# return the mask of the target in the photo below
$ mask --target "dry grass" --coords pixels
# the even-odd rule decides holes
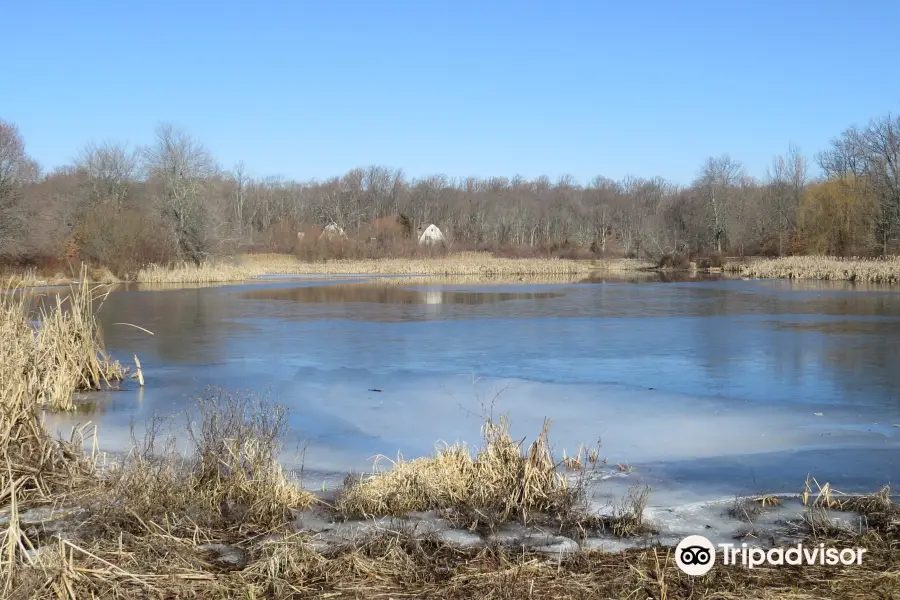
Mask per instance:
[[[842,567],[815,566],[748,569],[718,564],[708,575],[695,579],[676,569],[672,548],[654,546],[619,552],[585,551],[559,558],[491,545],[483,549],[463,549],[406,531],[384,531],[323,553],[315,550],[308,535],[290,531],[290,507],[307,505],[313,498],[287,482],[274,460],[285,417],[278,407],[250,396],[210,390],[196,403],[189,452],[180,456],[169,437],[162,448],[154,447],[159,427],[154,425],[126,459],[108,473],[99,473],[69,443],[53,442],[41,429],[29,436],[47,445],[36,454],[56,453],[40,478],[80,480],[79,497],[91,513],[80,526],[57,537],[21,524],[18,504],[35,496],[21,477],[1,480],[5,494],[0,505],[11,509],[11,517],[0,534],[0,596],[14,600],[102,598],[119,599],[172,598],[270,599],[317,598],[434,598],[452,600],[477,597],[516,600],[540,598],[648,598],[674,600],[777,598],[786,600],[896,598],[900,592],[896,569],[900,555],[897,531],[887,527],[893,517],[872,521],[874,530],[860,537],[842,528],[839,539],[823,539],[821,522],[812,522],[809,542],[867,548],[862,566]],[[525,455],[500,423],[485,428],[485,446],[475,462],[462,447],[441,453],[419,469],[436,498],[469,497],[479,485],[455,474],[482,470],[492,484],[483,486],[483,493],[498,495],[494,505],[518,513],[548,507],[547,499],[568,489],[551,474],[545,431]],[[391,506],[386,485],[376,493],[369,483],[377,478],[407,486],[409,481],[389,474],[394,470],[366,479],[356,487],[379,506]],[[859,511],[897,515],[886,491],[854,500]],[[636,491],[625,508],[639,527],[647,491]],[[812,503],[834,502],[838,494],[821,485]],[[215,548],[224,546],[239,554],[238,560],[225,562]],[[434,473],[442,472],[456,482],[442,489]],[[71,501],[74,495],[61,496],[53,485],[54,498]],[[524,481],[511,483],[513,472]],[[400,487],[415,498],[418,491]]]
[[[0,387],[0,468],[0,508],[18,497],[25,502],[40,499],[46,500],[77,487],[92,471],[92,462],[83,452],[86,427],[74,430],[69,441],[56,440],[47,435],[38,417],[33,399],[28,389],[21,385],[14,387]]]
[[[188,263],[173,266],[157,265],[151,265],[140,270],[135,277],[136,281],[143,283],[209,283],[239,281],[243,281],[264,273],[239,264],[227,263],[203,263],[199,265]]]
[[[117,277],[106,267],[93,268],[82,265],[80,273],[68,274],[57,272],[51,275],[44,274],[34,267],[29,267],[21,271],[8,273],[0,276],[0,285],[8,289],[17,288],[54,287],[78,284],[84,281],[99,284],[110,284],[121,283],[122,280]]]
[[[180,283],[241,281],[262,275],[295,274],[361,275],[372,274],[397,275],[470,275],[479,276],[528,275],[565,275],[589,273],[596,269],[590,262],[559,259],[525,259],[497,258],[488,253],[462,252],[441,256],[407,259],[335,260],[321,262],[302,262],[289,255],[268,254],[243,256],[234,263],[210,263],[199,265],[184,264],[173,268],[154,265],[141,270],[136,277],[136,281],[151,283]]]
[[[298,482],[284,473],[278,460],[281,449],[280,440],[286,425],[284,407],[252,394],[210,388],[193,404],[186,448],[177,448],[178,433],[171,429],[162,437],[161,421],[154,420],[140,440],[133,433],[133,447],[127,455],[104,474],[99,486],[85,502],[92,510],[90,529],[101,537],[126,532],[139,536],[155,525],[186,534],[199,529],[220,536],[274,531],[291,521],[292,510],[306,508],[314,502],[314,496],[300,487]]]
[[[265,275],[424,275],[463,276],[483,279],[508,277],[514,280],[529,278],[535,282],[569,277],[584,276],[593,273],[617,273],[643,271],[654,267],[651,262],[636,259],[575,260],[559,258],[508,258],[495,256],[489,252],[466,252],[408,258],[338,259],[314,262],[305,262],[290,254],[246,254],[231,260],[222,260],[197,264],[186,262],[174,265],[149,265],[128,276],[127,281],[156,284],[215,283],[238,282]],[[69,284],[78,278],[58,274],[52,277],[43,276],[33,269],[5,276],[6,285],[13,287],[34,287]],[[122,282],[106,268],[88,269],[85,278],[92,283],[112,284]]]
[[[400,533],[384,533],[326,556],[313,550],[304,536],[289,536],[256,548],[246,547],[247,566],[230,566],[215,561],[201,547],[207,540],[174,535],[163,530],[140,537],[128,536],[87,545],[69,540],[50,547],[32,562],[18,566],[8,588],[10,600],[46,598],[228,598],[285,600],[299,598],[434,598],[443,599],[484,598],[518,600],[544,598],[573,599],[614,598],[671,600],[734,599],[798,600],[895,598],[899,590],[896,576],[897,550],[895,543],[874,535],[858,541],[868,549],[863,565],[848,567],[807,566],[746,569],[740,566],[716,566],[707,576],[696,578],[683,574],[675,565],[672,549],[654,547],[617,553],[585,552],[561,558],[493,547],[479,550],[462,549]]]
[[[761,514],[767,510],[775,508],[781,505],[781,500],[778,496],[772,495],[760,495],[753,497],[744,497],[736,498],[732,505],[725,511],[727,515],[733,518],[751,523]]]
[[[18,272],[14,272],[4,275],[1,281],[3,286],[7,288],[21,288],[65,285],[73,283],[73,278],[60,273],[50,276],[45,276],[39,273],[37,269],[30,267]]]
[[[116,361],[110,360],[105,351],[95,308],[97,301],[102,299],[103,293],[92,289],[84,279],[81,284],[72,286],[67,294],[39,296],[20,289],[10,289],[0,294],[0,338],[3,342],[0,352],[0,387],[10,390],[20,390],[32,402],[55,409],[70,410],[74,408],[72,397],[75,392],[100,389],[103,384],[123,379],[126,370]]]
[[[839,280],[870,283],[900,283],[900,257],[889,257],[885,259],[872,260],[853,258],[842,258],[823,256],[797,256],[757,261],[745,266],[743,273],[746,277],[827,280]]]
[[[73,407],[72,396],[75,391],[96,389],[104,382],[123,377],[124,371],[118,363],[108,359],[103,349],[103,341],[94,311],[96,296],[86,283],[72,288],[67,295],[59,295],[33,311],[33,301],[47,299],[19,290],[7,290],[0,295],[0,431],[0,507],[17,496],[23,499],[48,498],[78,486],[91,473],[93,465],[83,452],[85,438],[89,431],[86,427],[73,430],[71,439],[65,442],[53,439],[45,432],[38,414],[42,407],[69,409]]]
[[[285,423],[283,409],[257,397],[210,389],[195,405],[186,454],[176,447],[177,436],[169,435],[158,445],[161,422],[156,419],[123,459],[100,469],[95,456],[85,456],[79,430],[71,441],[55,440],[42,428],[34,405],[1,389],[3,437],[0,443],[5,469],[0,470],[0,511],[10,515],[0,536],[0,598],[148,597],[171,594],[176,598],[196,584],[207,594],[224,584],[201,544],[212,542],[246,540],[276,532],[290,525],[293,509],[308,507],[315,498],[284,474],[278,461],[279,439]],[[22,524],[22,506],[78,506],[60,529]]]
[[[579,498],[578,492],[558,470],[550,452],[548,439],[549,421],[527,451],[522,452],[521,443],[512,439],[505,418],[496,422],[488,420],[483,427],[484,444],[473,456],[466,445],[458,444],[439,448],[433,457],[424,457],[409,461],[399,458],[386,470],[380,469],[377,461],[374,473],[360,480],[350,482],[338,500],[336,507],[345,517],[356,518],[387,515],[404,515],[411,512],[435,509],[452,509],[465,515],[473,529],[483,523],[490,527],[514,518],[527,522],[537,514],[568,514]]]

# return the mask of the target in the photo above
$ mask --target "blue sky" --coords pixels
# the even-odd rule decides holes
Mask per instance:
[[[90,140],[116,139],[136,144],[149,142],[156,122],[171,121],[202,140],[225,168],[243,159],[253,175],[279,174],[291,178],[325,178],[370,163],[403,168],[411,177],[443,172],[452,176],[572,175],[584,183],[597,174],[617,179],[627,174],[662,177],[688,184],[706,156],[727,152],[744,163],[752,175],[762,176],[770,159],[793,142],[811,156],[844,128],[900,109],[896,23],[900,21],[900,2],[756,1],[560,2],[440,0],[357,2],[191,1],[115,2],[9,1],[3,6],[5,60],[0,79],[0,118],[19,124],[29,152],[47,168],[67,163]]]

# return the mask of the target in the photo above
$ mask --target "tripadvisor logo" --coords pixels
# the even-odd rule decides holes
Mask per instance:
[[[821,543],[817,546],[805,546],[801,543],[787,548],[774,548],[767,550],[757,547],[750,547],[745,543],[738,545],[731,543],[717,544],[722,551],[722,565],[740,565],[751,569],[759,566],[804,565],[861,565],[866,548],[827,548]],[[716,562],[716,546],[703,536],[693,535],[685,538],[676,546],[675,561],[679,569],[689,575],[698,576],[708,573]]]
[[[696,576],[704,575],[710,571],[715,563],[716,553],[715,547],[705,536],[693,535],[685,538],[676,546],[675,557],[676,565],[684,572],[689,575]]]

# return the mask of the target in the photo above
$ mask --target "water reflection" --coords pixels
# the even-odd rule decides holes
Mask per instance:
[[[576,283],[635,283],[658,282],[666,283],[671,282],[689,282],[732,280],[742,279],[737,275],[722,273],[709,273],[701,271],[657,271],[611,272],[597,271],[586,277],[579,278]]]
[[[116,291],[108,297],[100,312],[108,347],[113,350],[140,348],[142,364],[148,359],[151,367],[163,363],[186,364],[208,364],[222,361],[226,339],[247,326],[226,319],[229,305],[226,295],[218,288],[198,287],[161,292],[131,291]],[[123,323],[132,324],[151,331],[152,335]]]
[[[252,300],[266,300],[329,304],[354,303],[397,304],[424,304],[428,305],[447,304],[476,305],[515,300],[535,300],[562,297],[562,292],[518,292],[478,291],[450,290],[441,288],[420,290],[394,285],[381,285],[377,283],[363,283],[361,284],[312,286],[298,287],[275,287],[247,290],[241,294],[241,298]]]

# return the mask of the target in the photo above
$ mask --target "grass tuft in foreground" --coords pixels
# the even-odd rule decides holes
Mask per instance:
[[[279,459],[286,421],[283,407],[251,394],[210,388],[192,404],[186,447],[179,448],[173,429],[163,436],[161,420],[153,420],[140,440],[133,434],[133,449],[100,479],[101,486],[89,498],[95,529],[108,535],[123,531],[141,535],[153,523],[187,533],[199,527],[205,530],[227,531],[233,534],[276,530],[292,520],[292,510],[306,508],[314,502],[315,497],[283,472]]]
[[[569,484],[565,476],[559,473],[550,452],[548,440],[549,421],[526,452],[511,436],[506,420],[502,418],[497,422],[487,421],[483,427],[484,444],[473,457],[467,446],[460,444],[439,448],[434,456],[420,458],[409,461],[399,458],[386,470],[379,469],[376,462],[376,473],[348,484],[335,507],[348,518],[366,518],[371,516],[404,515],[410,512],[437,509],[453,509],[493,525],[515,518],[527,523],[531,515],[568,512],[578,499],[578,490]]]

